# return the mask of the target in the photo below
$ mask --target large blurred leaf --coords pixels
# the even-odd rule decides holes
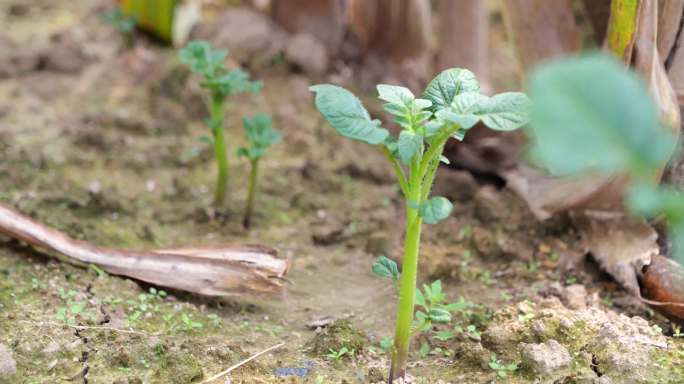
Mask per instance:
[[[641,80],[617,61],[605,55],[594,54],[589,56],[564,60],[545,65],[533,73],[530,83],[530,92],[533,99],[531,133],[533,143],[532,154],[534,159],[556,174],[572,174],[596,170],[610,173],[630,171],[634,174],[647,176],[663,165],[671,154],[675,141],[671,135],[661,127],[656,108]]]
[[[348,138],[364,142],[375,145],[381,143],[389,136],[389,132],[385,129],[380,127],[380,120],[371,120],[369,113],[363,106],[360,100],[350,92],[341,87],[328,84],[310,86],[310,90],[316,93],[315,102],[316,107],[324,116],[327,122],[342,135]]]
[[[480,88],[475,76],[471,71],[465,69],[453,68],[442,72],[429,83],[423,94],[423,98],[431,101],[435,110],[439,110],[448,107],[456,95],[466,92],[479,92]]]

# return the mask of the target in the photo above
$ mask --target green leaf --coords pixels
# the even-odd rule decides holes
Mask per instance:
[[[419,208],[419,214],[426,224],[435,224],[443,220],[449,216],[453,207],[452,203],[447,199],[443,197],[432,197],[421,204]]]
[[[439,304],[447,298],[442,290],[442,285],[441,280],[436,280],[431,283],[429,290],[426,286],[425,290],[429,293],[428,296],[431,305],[435,305]]]
[[[488,103],[489,98],[486,96],[476,92],[467,92],[455,96],[450,106],[437,112],[438,117],[443,120],[457,124],[462,128],[466,130],[469,129],[479,122],[481,118],[479,112],[484,104]]]
[[[258,113],[254,115],[255,116],[243,118],[243,125],[246,137],[251,146],[248,148],[240,148],[238,151],[238,156],[243,156],[252,159],[257,159],[263,156],[269,147],[277,143],[282,139],[282,135],[277,130],[273,129],[271,117],[262,113]]]
[[[514,130],[527,123],[528,119],[529,100],[525,94],[517,92],[502,93],[491,98],[481,94],[473,92],[468,92],[457,95],[449,108],[438,112],[438,116],[442,119],[455,123],[465,130],[469,129],[480,121],[481,121],[488,127],[495,130],[504,131]]]
[[[452,68],[442,72],[429,83],[422,97],[431,101],[435,110],[444,109],[451,105],[452,101],[456,95],[466,92],[479,92],[480,88],[474,74],[469,70],[457,68]]]
[[[376,87],[379,95],[378,97],[382,100],[392,104],[407,105],[416,98],[411,91],[407,87],[389,85],[385,84],[380,84]]]
[[[372,272],[377,276],[383,278],[390,278],[394,280],[399,280],[400,274],[397,264],[392,260],[384,256],[380,256],[375,262],[372,266]]]
[[[399,137],[397,144],[397,149],[400,160],[405,164],[408,164],[416,153],[419,151],[423,141],[422,136],[409,130],[404,130],[400,132]]]
[[[451,315],[448,311],[441,308],[433,308],[428,312],[428,316],[433,323],[447,324],[450,323],[452,319]]]
[[[676,139],[659,124],[657,109],[641,79],[634,73],[629,71],[618,61],[606,55],[593,55],[553,62],[542,67],[532,74],[529,86],[533,102],[531,115],[532,121],[530,132],[533,143],[531,152],[533,159],[556,174],[575,174],[589,171],[622,172],[629,170],[636,175],[650,175],[664,165],[672,152]]]
[[[352,93],[340,87],[328,84],[314,85],[308,89],[316,93],[315,102],[316,107],[323,115],[328,123],[342,135],[348,138],[376,145],[384,142],[389,135],[388,131],[380,126],[380,120],[371,120],[369,113],[363,106],[359,99],[355,97]]]
[[[419,351],[420,356],[423,358],[427,357],[429,353],[430,349],[430,347],[428,343],[424,341],[421,344]]]
[[[455,336],[453,332],[449,331],[439,331],[434,334],[434,336],[435,338],[441,341],[448,341],[454,338]]]
[[[189,66],[192,72],[203,75],[208,78],[218,75],[225,70],[223,62],[228,53],[228,50],[214,50],[210,42],[201,40],[197,40],[189,43],[179,51],[179,58],[181,62]]]
[[[217,93],[221,97],[228,97],[235,94],[247,92],[258,93],[262,87],[262,83],[259,81],[250,81],[248,73],[240,69],[234,69],[216,78],[210,78],[201,84]]]
[[[426,111],[432,104],[431,100],[421,99],[416,99],[410,90],[404,87],[382,84],[377,86],[380,99],[387,102],[383,107],[386,111],[395,117],[395,122],[405,129],[410,130],[415,130],[421,127],[423,123],[431,117],[432,111]]]
[[[390,351],[393,345],[393,339],[389,336],[385,336],[381,339],[380,344],[381,348],[386,352]]]
[[[509,131],[514,130],[528,123],[529,118],[528,113],[530,106],[530,100],[524,93],[516,92],[507,92],[493,96],[485,103],[481,105],[477,114],[481,117],[483,123],[491,129],[501,131]]]
[[[420,290],[416,290],[415,293],[415,304],[424,308],[426,308],[426,304],[424,296]]]

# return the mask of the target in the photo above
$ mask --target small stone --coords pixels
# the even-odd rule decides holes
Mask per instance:
[[[366,253],[375,256],[388,255],[390,250],[388,236],[383,233],[378,232],[370,234],[366,242],[365,249]]]
[[[609,377],[603,376],[598,378],[597,378],[592,381],[592,384],[613,384],[613,382]]]
[[[538,246],[538,252],[541,254],[547,254],[551,252],[551,249],[547,244],[541,243]]]
[[[548,330],[544,321],[539,320],[535,320],[532,324],[532,330],[535,335],[539,338],[543,338],[547,335]]]
[[[217,47],[230,49],[230,57],[239,62],[249,64],[256,64],[267,61],[284,50],[285,32],[273,22],[269,16],[245,7],[231,7],[219,15],[214,23],[203,25],[199,25],[193,33],[193,38],[197,38],[209,40]]]
[[[320,225],[317,225],[313,231],[312,236],[313,242],[317,245],[331,245],[341,241],[344,233],[345,226],[340,222],[332,220],[329,220],[324,223]]]
[[[55,341],[51,341],[44,349],[43,347],[42,353],[45,355],[51,355],[60,351],[62,349],[61,348],[60,344]]]
[[[480,188],[475,195],[474,199],[475,201],[475,214],[482,222],[487,223],[503,220],[507,215],[509,210],[504,203],[500,193],[492,186],[487,185]]]
[[[566,304],[568,308],[573,309],[581,309],[586,307],[587,303],[587,298],[588,294],[586,289],[583,285],[579,284],[574,284],[564,288],[562,300]]]
[[[474,247],[482,257],[492,259],[500,257],[503,252],[497,241],[495,234],[488,230],[480,227],[474,227],[472,233],[472,242]]]
[[[543,375],[552,373],[569,365],[571,361],[570,355],[567,349],[555,340],[550,340],[544,343],[534,344],[521,343],[520,348],[522,359],[522,364],[530,369],[537,374]]]
[[[445,169],[437,172],[432,194],[436,195],[443,196],[452,201],[458,201],[471,200],[477,192],[478,188],[478,184],[477,182],[470,172],[457,170]]]
[[[16,374],[16,363],[9,348],[7,348],[4,344],[0,344],[0,378],[7,377]]]
[[[41,59],[41,66],[44,70],[66,73],[78,73],[87,63],[89,59],[84,52],[80,43],[75,40],[72,36],[65,34],[58,34],[51,36],[51,41],[49,45],[42,54]]]
[[[300,33],[295,35],[288,40],[285,50],[285,57],[287,61],[300,68],[306,73],[314,75],[320,75],[326,72],[328,65],[328,55],[325,46],[312,35],[304,33]]]

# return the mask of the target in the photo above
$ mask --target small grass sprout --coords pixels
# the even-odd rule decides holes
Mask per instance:
[[[405,377],[412,327],[422,224],[437,224],[448,217],[452,210],[452,203],[444,197],[431,197],[430,193],[440,163],[447,161],[442,154],[446,143],[451,137],[461,141],[469,129],[480,123],[494,130],[511,131],[527,123],[528,118],[529,100],[523,93],[509,92],[489,97],[480,93],[480,88],[473,73],[465,69],[453,68],[444,71],[429,83],[421,97],[417,97],[407,88],[401,86],[381,84],[377,86],[379,97],[384,103],[384,110],[394,117],[394,121],[402,129],[396,138],[388,130],[382,127],[380,120],[372,118],[359,99],[350,92],[341,87],[329,84],[315,85],[309,88],[315,93],[315,105],[330,125],[344,137],[375,146],[382,152],[394,171],[405,202],[406,215],[403,262],[396,321],[396,328],[389,382]],[[432,314],[439,320],[447,317],[438,310]]]
[[[248,143],[250,147],[243,147],[238,149],[238,156],[247,158],[250,162],[250,171],[246,207],[243,222],[244,228],[249,228],[251,224],[251,220],[256,198],[257,190],[259,160],[265,155],[267,149],[278,142],[282,139],[282,135],[273,128],[272,120],[267,114],[259,113],[250,118],[243,118],[243,125]]]
[[[105,13],[103,17],[106,22],[114,27],[121,34],[124,45],[127,48],[132,48],[135,42],[134,37],[134,30],[136,26],[136,21],[134,17],[129,15],[126,15],[120,7],[116,6]]]
[[[335,350],[331,348],[326,355],[327,358],[336,362],[340,361],[344,356],[353,356],[355,351],[354,350],[350,350],[346,347],[342,346],[339,350]]]
[[[518,364],[515,363],[505,364],[498,360],[496,354],[491,354],[490,360],[488,364],[489,368],[495,371],[498,377],[502,378],[506,378],[509,374],[515,372],[518,368]]]
[[[213,204],[218,207],[224,202],[229,175],[229,166],[227,154],[227,146],[223,127],[225,102],[229,97],[239,93],[248,92],[256,93],[260,91],[262,86],[261,82],[250,81],[247,73],[240,69],[227,70],[224,61],[229,51],[216,49],[207,41],[196,40],[189,43],[179,52],[179,60],[188,66],[192,72],[202,77],[201,87],[209,91],[209,102],[210,118],[207,123],[211,130],[213,136],[210,140],[213,144],[218,170],[217,181]]]

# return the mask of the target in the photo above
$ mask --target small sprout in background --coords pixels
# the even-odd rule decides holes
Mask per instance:
[[[192,72],[202,77],[201,87],[209,91],[209,100],[210,118],[207,124],[212,132],[212,138],[208,139],[213,143],[218,170],[217,182],[214,199],[214,204],[217,208],[224,202],[229,175],[229,166],[227,154],[227,146],[224,134],[223,124],[224,118],[224,104],[227,98],[238,93],[249,92],[256,93],[261,90],[261,82],[254,82],[249,80],[249,75],[241,69],[228,70],[223,63],[229,51],[215,49],[208,41],[197,41],[189,42],[179,53],[180,61],[189,66]]]
[[[221,318],[216,314],[215,314],[211,313],[213,314],[208,314],[207,317],[209,319],[209,323],[213,326],[215,327],[219,327],[221,323]]]
[[[423,358],[427,357],[430,351],[430,345],[425,341],[423,341],[419,349],[419,354],[421,358]]]
[[[393,344],[393,339],[389,336],[385,336],[381,339],[380,344],[380,346],[382,350],[386,352],[390,352],[392,348]]]
[[[120,32],[125,48],[132,48],[135,42],[134,37],[134,30],[136,26],[136,19],[132,16],[126,15],[120,7],[116,6],[104,14],[104,20],[115,28]]]
[[[390,278],[397,290],[399,286],[399,280],[401,275],[398,268],[396,262],[390,259],[383,255],[379,257],[373,264],[371,268],[372,272],[377,276],[381,278]]]
[[[330,125],[342,136],[376,146],[384,155],[396,174],[398,184],[405,200],[406,214],[404,253],[396,322],[396,328],[390,373],[390,381],[405,377],[408,359],[412,325],[422,224],[436,224],[448,217],[452,209],[452,203],[444,197],[431,197],[430,193],[439,164],[444,160],[443,151],[446,143],[451,137],[461,141],[468,130],[480,122],[492,129],[502,131],[511,131],[527,123],[529,100],[524,94],[516,92],[504,93],[491,97],[481,94],[479,85],[473,73],[465,69],[453,68],[444,71],[429,83],[422,96],[417,98],[407,87],[381,84],[377,86],[379,98],[385,102],[384,108],[402,129],[397,138],[392,136],[389,131],[381,126],[381,121],[372,118],[359,99],[344,88],[328,84],[315,85],[309,88],[315,93],[315,105]]]
[[[249,180],[247,200],[243,224],[244,228],[249,228],[251,224],[251,219],[257,194],[258,166],[260,158],[264,156],[268,148],[277,143],[282,139],[282,135],[273,128],[272,119],[266,114],[259,113],[250,118],[243,118],[243,126],[245,131],[245,135],[250,146],[239,148],[238,153],[238,157],[245,157],[249,159],[251,168]]]
[[[190,331],[203,328],[204,324],[200,322],[196,321],[193,320],[191,316],[184,312],[182,313],[181,314],[181,319],[183,327],[183,330],[188,331]]]
[[[326,357],[336,362],[340,361],[345,355],[349,356],[353,356],[355,352],[354,350],[350,350],[346,347],[343,346],[338,350],[337,351],[331,348],[327,354],[326,353]]]
[[[604,306],[612,308],[614,303],[613,302],[613,298],[611,294],[612,293],[607,293],[606,295],[601,298],[601,302]]]
[[[490,360],[488,364],[490,368],[496,372],[497,376],[501,378],[505,378],[511,373],[515,372],[518,368],[518,364],[514,363],[507,364],[503,364],[499,359],[498,361],[496,354],[491,354]]]

